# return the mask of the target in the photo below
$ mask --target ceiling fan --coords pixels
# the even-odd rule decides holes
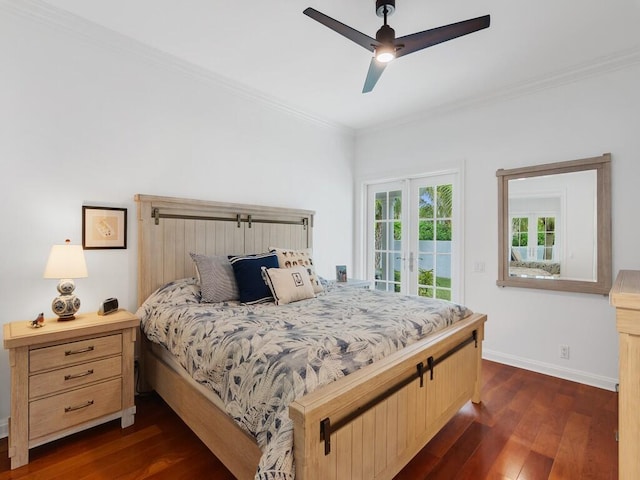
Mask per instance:
[[[375,39],[364,34],[310,7],[305,9],[303,13],[361,46],[374,53],[365,81],[362,93],[366,93],[372,91],[388,63],[394,59],[443,42],[490,27],[490,15],[475,18],[396,38],[394,29],[387,24],[387,17],[395,12],[395,0],[376,0],[376,15],[384,18],[384,25],[377,31]]]

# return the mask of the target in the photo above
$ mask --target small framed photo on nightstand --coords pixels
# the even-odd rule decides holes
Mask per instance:
[[[337,265],[336,268],[336,281],[339,282],[347,282],[347,269],[346,265]]]

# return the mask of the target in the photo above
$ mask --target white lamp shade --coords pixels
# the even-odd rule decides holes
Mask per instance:
[[[78,245],[64,244],[66,245],[53,245],[51,249],[44,273],[44,278],[67,279],[80,278],[84,278],[88,276],[87,268],[82,246]]]

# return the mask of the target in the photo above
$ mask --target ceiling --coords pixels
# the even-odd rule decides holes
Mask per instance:
[[[303,9],[310,6],[372,37],[383,22],[375,13],[375,0],[43,0],[50,4],[205,69],[227,81],[232,81],[248,91],[329,123],[357,130],[495,97],[501,92],[522,90],[552,79],[565,78],[596,68],[608,68],[621,62],[640,61],[640,0],[397,0],[395,13],[388,22],[400,36],[487,14],[492,15],[490,28],[400,58],[388,66],[372,93],[361,93],[371,56],[366,50],[302,14]]]

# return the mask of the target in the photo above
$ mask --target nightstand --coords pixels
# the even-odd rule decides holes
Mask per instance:
[[[135,412],[134,393],[134,343],[139,320],[131,313],[123,309],[105,316],[100,316],[95,313],[78,314],[74,320],[62,321],[47,319],[42,328],[31,328],[29,320],[4,324],[4,348],[9,350],[9,361],[11,369],[11,415],[9,421],[9,455],[12,469],[29,463],[29,449],[105,422],[120,418],[122,428],[133,425]]]

